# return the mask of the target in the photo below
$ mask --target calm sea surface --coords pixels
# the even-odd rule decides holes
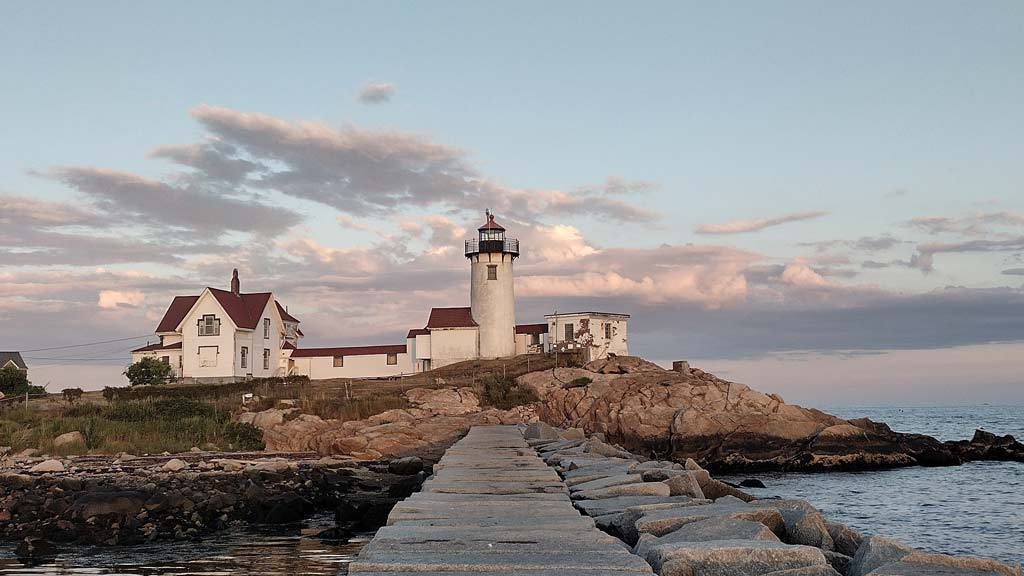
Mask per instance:
[[[850,525],[866,534],[895,538],[916,547],[936,552],[983,556],[1024,563],[1024,463],[979,462],[956,467],[928,468],[918,467],[876,472],[798,474],[771,474],[758,476],[768,488],[749,491],[760,496],[776,496],[806,499],[821,509],[827,518]],[[997,434],[1011,434],[1020,439],[1024,438],[1024,406],[982,406],[900,408],[896,407],[821,407],[825,411],[845,418],[866,417],[889,424],[895,431],[923,433],[945,440],[970,438],[978,426]],[[735,481],[743,478],[725,477]]]
[[[831,519],[848,524],[866,533],[893,537],[920,548],[940,552],[986,556],[1014,562],[1024,562],[1024,463],[975,463],[953,468],[913,468],[879,472],[808,474],[772,474],[759,476],[768,488],[751,491],[759,495],[802,498],[811,501]],[[241,576],[245,575],[344,574],[348,565],[370,534],[341,543],[323,542],[314,536],[331,525],[331,517],[313,518],[302,530],[289,533],[263,533],[253,530],[227,531],[200,543],[170,543],[124,548],[66,547],[54,562],[27,569],[14,558],[11,546],[0,550],[0,574],[83,575],[87,574]],[[923,408],[823,407],[826,411],[848,419],[863,416],[888,423],[894,430],[929,434],[943,440],[970,438],[976,427],[1024,439],[1024,406],[982,406]]]

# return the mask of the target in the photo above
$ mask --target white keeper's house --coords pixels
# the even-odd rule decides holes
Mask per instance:
[[[172,365],[176,377],[200,381],[231,381],[254,377],[305,375],[312,379],[392,377],[420,372],[466,360],[499,358],[558,350],[581,350],[587,359],[628,354],[627,314],[592,312],[555,313],[545,316],[545,323],[515,324],[514,264],[520,253],[518,240],[507,238],[505,229],[488,212],[486,222],[478,230],[478,238],[465,241],[465,255],[470,263],[471,293],[469,307],[441,307],[431,309],[424,327],[408,331],[405,344],[304,348],[299,345],[302,336],[298,320],[269,293],[240,293],[237,269],[233,274],[230,292],[207,287],[199,296],[176,296],[155,331],[161,342],[132,351],[133,363],[148,355]]]

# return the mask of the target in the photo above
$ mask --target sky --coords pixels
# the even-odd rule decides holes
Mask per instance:
[[[23,350],[34,382],[52,389],[120,385],[129,350],[146,342],[173,296],[227,285],[237,266],[244,291],[272,291],[302,322],[306,346],[399,343],[407,330],[424,325],[430,307],[468,305],[468,266],[460,250],[490,208],[523,247],[516,269],[517,321],[536,322],[547,312],[587,309],[630,313],[630,352],[665,364],[677,359],[806,405],[1024,402],[1024,40],[1024,4],[1017,2],[788,3],[642,3],[172,2],[6,3],[0,28],[0,349]]]

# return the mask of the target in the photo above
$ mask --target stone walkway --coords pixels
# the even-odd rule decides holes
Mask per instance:
[[[604,576],[653,575],[649,564],[634,554],[618,539],[598,530],[590,517],[583,516],[573,507],[566,487],[556,472],[539,458],[515,426],[473,427],[466,437],[449,449],[434,470],[434,476],[423,485],[423,490],[395,506],[385,525],[348,568],[351,576],[375,574],[443,575]]]

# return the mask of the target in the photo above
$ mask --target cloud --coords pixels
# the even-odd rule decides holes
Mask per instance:
[[[95,207],[123,225],[142,224],[151,226],[161,224],[200,233],[209,238],[215,238],[229,231],[256,232],[272,234],[285,230],[301,221],[300,215],[286,208],[261,203],[250,197],[236,197],[216,193],[193,187],[178,187],[129,173],[89,167],[66,166],[53,168],[42,174],[61,182],[85,195]]]
[[[100,290],[97,304],[100,308],[107,309],[111,309],[121,307],[138,307],[144,304],[146,295],[139,291]]]
[[[289,122],[265,114],[241,112],[225,108],[201,105],[190,112],[216,140],[261,166],[273,166],[246,180],[246,186],[258,190],[270,190],[327,205],[354,217],[393,215],[411,208],[440,207],[477,214],[485,207],[490,207],[503,218],[530,223],[545,217],[570,216],[589,216],[619,222],[648,222],[658,218],[653,212],[617,197],[627,190],[637,191],[644,186],[613,177],[602,186],[570,191],[543,189],[517,189],[488,181],[469,162],[465,151],[433,141],[421,134],[391,130],[366,130],[351,126],[335,128],[316,122]]]
[[[397,88],[395,84],[388,82],[369,82],[362,87],[357,97],[358,101],[364,104],[381,104],[389,101],[395,93]]]
[[[254,162],[241,158],[236,157],[237,151],[234,147],[218,141],[213,140],[203,143],[160,146],[149,153],[150,158],[166,158],[180,165],[193,168],[205,175],[208,180],[234,184],[243,182],[249,175],[266,169],[266,167]]]
[[[809,242],[801,242],[797,244],[799,246],[810,247],[814,248],[817,253],[825,252],[842,247],[857,250],[863,252],[877,252],[891,249],[906,242],[890,234],[884,234],[879,236],[864,236],[854,240],[829,240]]]
[[[827,211],[809,211],[805,212],[794,213],[772,218],[747,220],[736,220],[721,224],[707,224],[698,226],[695,231],[699,234],[736,234],[757,231],[767,228],[793,222],[817,218],[827,215]]]
[[[1014,237],[996,240],[979,239],[953,243],[929,243],[917,245],[917,251],[911,258],[910,266],[917,268],[924,272],[930,272],[934,270],[934,258],[936,254],[1001,252],[1012,251],[1024,251],[1024,236]]]
[[[967,236],[983,236],[989,234],[993,226],[1016,227],[1024,226],[1024,214],[1020,214],[1006,211],[1001,211],[957,217],[931,216],[914,218],[906,223],[909,227],[934,235],[945,234],[957,234]]]

